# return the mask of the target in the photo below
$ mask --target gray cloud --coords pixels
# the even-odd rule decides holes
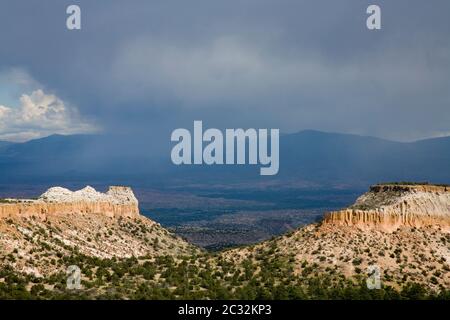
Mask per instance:
[[[448,88],[450,81],[450,21],[446,16],[450,8],[448,1],[438,0],[430,4],[423,1],[263,1],[166,1],[157,3],[145,1],[78,1],[82,9],[82,30],[76,33],[65,30],[65,8],[71,1],[47,1],[37,4],[24,1],[3,1],[0,13],[0,69],[15,67],[25,68],[31,76],[57,94],[63,100],[78,106],[82,115],[93,119],[106,130],[136,133],[143,136],[158,133],[164,134],[180,126],[191,126],[194,119],[204,120],[206,126],[229,127],[278,127],[286,133],[308,128],[373,135],[402,140],[441,135],[449,132],[450,117]],[[382,7],[383,30],[371,33],[365,27],[365,8],[372,2]],[[0,99],[7,99],[3,89]]]

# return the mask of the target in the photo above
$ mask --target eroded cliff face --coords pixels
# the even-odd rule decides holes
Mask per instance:
[[[146,256],[150,258],[168,255],[184,255],[198,252],[198,249],[192,246],[182,239],[172,234],[155,221],[139,214],[138,201],[129,187],[110,187],[106,193],[98,192],[90,186],[74,192],[60,187],[52,187],[37,199],[3,199],[0,204],[0,270],[6,266],[23,273],[39,276],[52,274],[56,272],[65,272],[68,265],[64,259],[71,256],[81,254],[103,259],[139,257]],[[4,258],[11,255],[12,259]]]
[[[323,223],[326,225],[334,225],[357,226],[361,228],[376,228],[381,230],[392,231],[396,230],[402,226],[416,227],[431,226],[436,225],[450,231],[450,188],[445,186],[425,185],[377,185],[371,187],[369,191],[357,199],[353,205],[346,209],[330,212],[325,215]]]
[[[54,215],[77,214],[97,214],[115,218],[122,217],[139,217],[138,201],[129,187],[115,186],[111,186],[106,194],[98,192],[93,188],[89,187],[73,192],[67,189],[59,187],[54,187],[49,189],[36,200],[24,199],[7,199],[0,206],[0,217],[31,217],[33,216],[45,219],[45,217]]]

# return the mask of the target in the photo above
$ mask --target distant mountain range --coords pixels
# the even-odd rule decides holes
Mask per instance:
[[[0,149],[2,148],[13,144],[12,142],[2,141],[0,141]]]
[[[48,183],[56,181],[76,181],[104,183],[125,183],[134,185],[173,184],[192,184],[261,183],[276,182],[280,185],[300,181],[324,185],[331,184],[362,185],[388,181],[431,181],[437,183],[448,183],[450,179],[450,137],[430,139],[407,143],[396,142],[370,137],[346,134],[328,133],[310,130],[280,136],[280,170],[278,175],[271,177],[259,177],[259,166],[176,166],[170,163],[170,140],[163,152],[151,151],[156,149],[146,148],[144,142],[99,135],[55,135],[22,143],[0,142],[0,184],[40,182]]]
[[[281,176],[302,177],[307,180],[326,182],[332,180],[346,182],[353,182],[364,181],[368,182],[395,181],[423,181],[448,182],[450,178],[450,137],[430,139],[409,143],[394,142],[377,138],[345,134],[328,133],[313,131],[304,131],[299,133],[284,136],[281,141],[280,170]]]

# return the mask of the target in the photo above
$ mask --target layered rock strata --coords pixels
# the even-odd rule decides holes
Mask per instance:
[[[139,217],[138,201],[129,187],[115,186],[111,186],[106,193],[97,192],[94,188],[87,186],[86,188],[73,192],[67,189],[59,187],[52,187],[35,200],[29,199],[4,199],[0,205],[0,217],[11,217],[15,216],[24,217],[29,217],[34,216],[44,218],[49,215],[72,214],[98,214],[110,217]]]
[[[371,187],[369,191],[357,199],[355,203],[348,208],[342,210],[330,212],[325,215],[323,223],[327,225],[334,225],[357,226],[363,228],[376,228],[391,231],[395,230],[402,226],[418,227],[435,225],[450,229],[450,187],[446,186],[430,185],[376,185]]]

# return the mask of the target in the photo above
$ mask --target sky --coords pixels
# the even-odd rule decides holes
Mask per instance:
[[[289,133],[309,129],[374,136],[400,141],[450,135],[450,2],[446,0],[423,1],[413,0],[384,1],[380,0],[263,0],[225,1],[197,0],[131,1],[0,0],[0,140],[23,141],[53,134],[96,133],[128,135],[144,141],[148,139],[169,143],[172,130],[182,127],[192,129],[194,120],[202,120],[205,127],[230,128],[279,128],[282,133]],[[67,30],[66,25],[66,7],[75,3],[81,7],[81,30]],[[372,3],[381,7],[382,30],[368,30],[366,26],[367,8]]]

